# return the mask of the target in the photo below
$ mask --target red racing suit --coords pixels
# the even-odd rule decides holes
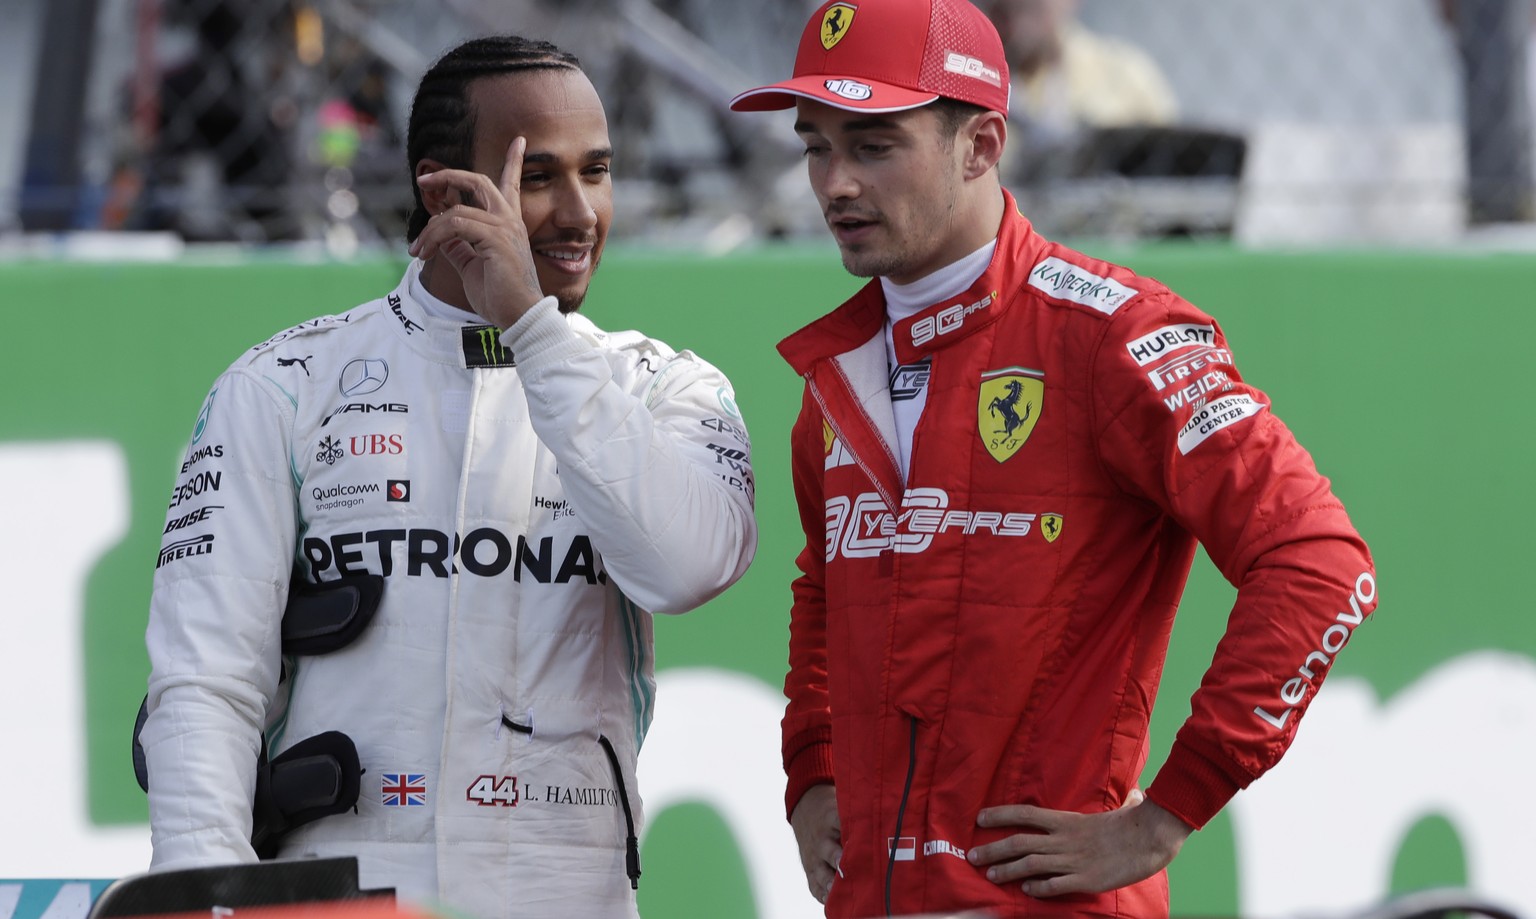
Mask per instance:
[[[1113,810],[1137,784],[1148,755],[1148,726],[1172,625],[1198,541],[1239,593],[1227,629],[1149,797],[1194,827],[1203,826],[1234,794],[1279,761],[1330,662],[1377,600],[1372,558],[1325,479],[1261,392],[1241,379],[1217,323],[1158,282],[1058,245],[1035,233],[1009,196],[992,263],[970,289],[894,326],[900,364],[931,358],[927,404],[913,435],[908,482],[898,472],[883,331],[886,308],[878,282],[780,344],[780,352],[807,381],[792,439],[793,475],[806,541],[794,587],[783,750],[789,811],[814,783],[835,783],[844,851],[825,912],[832,917],[885,915],[888,868],[892,915],[984,908],[999,916],[1167,916],[1166,873],[1103,895],[1031,899],[1015,883],[995,884],[964,858],[967,850],[1023,830],[975,826],[983,807],[1017,803],[1085,813]]]

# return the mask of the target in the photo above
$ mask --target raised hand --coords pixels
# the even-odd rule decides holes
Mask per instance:
[[[441,255],[459,275],[472,310],[498,328],[507,328],[544,296],[536,272],[520,202],[520,185],[527,140],[519,135],[509,147],[499,185],[483,174],[465,170],[442,169],[416,178],[423,191],[457,192],[460,202],[435,213],[409,249],[411,254],[425,260]]]

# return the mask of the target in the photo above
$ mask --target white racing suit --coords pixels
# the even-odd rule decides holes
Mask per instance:
[[[250,839],[254,775],[264,726],[274,755],[306,737],[337,729],[355,740],[363,769],[357,812],[324,817],[287,837],[281,857],[357,855],[363,888],[395,887],[403,900],[443,904],[472,917],[635,916],[635,896],[626,874],[623,794],[642,821],[633,768],[655,701],[651,613],[682,613],[716,596],[744,573],[757,543],[748,439],[727,378],[701,359],[633,332],[604,333],[580,315],[562,316],[549,297],[504,334],[429,316],[409,293],[417,262],[389,297],[289,329],[250,350],[216,381],[201,410],[172,495],[156,575],[146,643],[152,666],[144,731],[155,870],[255,861]],[[324,656],[280,659],[279,626],[294,565],[310,581],[369,571],[387,578],[376,618],[353,644]],[[600,738],[616,753],[617,775]]]

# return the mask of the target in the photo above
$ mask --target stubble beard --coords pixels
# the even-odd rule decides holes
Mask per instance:
[[[866,278],[887,277],[901,273],[909,259],[908,253],[903,252],[860,251],[841,249],[840,253],[843,266],[848,273],[856,277]]]
[[[581,307],[590,289],[591,283],[600,264],[601,254],[595,251],[592,266],[586,278],[586,285],[577,293],[566,295],[556,294],[558,309],[561,314],[569,314],[577,312]]]

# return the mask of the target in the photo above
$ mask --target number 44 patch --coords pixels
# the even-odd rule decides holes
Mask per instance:
[[[519,796],[516,777],[501,777],[481,774],[466,791],[466,799],[483,807],[496,806],[512,807],[517,805]]]

